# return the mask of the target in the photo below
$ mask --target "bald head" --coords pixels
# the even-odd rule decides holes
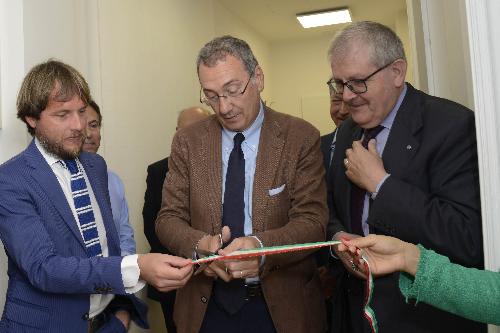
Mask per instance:
[[[204,119],[210,115],[209,111],[199,107],[191,107],[183,110],[180,113],[177,120],[177,126],[176,130],[186,127],[196,122]]]

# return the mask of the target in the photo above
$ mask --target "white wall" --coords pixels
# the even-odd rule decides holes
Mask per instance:
[[[23,29],[22,24],[23,6],[22,2],[5,0],[0,0],[0,116],[1,120],[0,137],[0,163],[5,161],[17,153],[24,149],[28,141],[27,131],[24,124],[17,120],[16,116],[15,105],[16,95],[24,74],[23,43]],[[0,253],[0,310],[2,310],[5,298],[5,294],[7,287],[7,260],[4,251],[3,246],[1,246]]]
[[[271,45],[271,62],[270,79],[273,90],[272,98],[268,101],[271,107],[278,111],[290,114],[298,117],[302,117],[317,126],[323,134],[331,132],[334,126],[329,114],[329,95],[326,83],[331,76],[330,66],[327,57],[327,49],[334,34],[328,34],[305,40],[277,42]],[[314,113],[317,117],[310,117]],[[314,122],[318,118],[322,120]]]
[[[423,0],[421,2],[426,53],[426,62],[429,93],[433,95],[453,100],[474,110],[474,103],[471,72],[466,18],[464,1],[448,0],[435,1]]]
[[[500,207],[497,202],[500,195],[500,179],[499,175],[500,163],[500,136],[497,131],[500,126],[500,119],[497,112],[500,107],[500,56],[500,43],[497,37],[500,32],[500,26],[497,15],[500,11],[500,3],[496,0],[489,1],[465,0],[465,9],[469,31],[467,36],[469,40],[473,87],[474,105],[476,112],[476,120],[482,205],[483,234],[485,261],[485,267],[490,270],[500,272],[500,254],[498,242],[500,235],[500,225],[498,221],[500,214]],[[489,333],[500,333],[500,326],[489,325]]]

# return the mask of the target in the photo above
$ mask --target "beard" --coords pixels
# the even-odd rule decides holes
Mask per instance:
[[[70,135],[75,136],[81,136],[81,144],[78,148],[74,149],[66,149],[61,141],[54,141],[48,138],[44,133],[40,131],[36,131],[35,134],[40,143],[48,153],[50,153],[63,160],[69,160],[78,157],[82,149],[85,138],[84,134],[78,131],[75,131]]]

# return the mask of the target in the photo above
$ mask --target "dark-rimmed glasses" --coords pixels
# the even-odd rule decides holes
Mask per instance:
[[[205,104],[214,108],[218,107],[220,102],[220,98],[233,99],[240,97],[244,94],[254,73],[253,70],[246,84],[242,90],[240,89],[231,90],[231,89],[226,90],[220,95],[214,92],[210,91],[204,91],[202,87],[200,89],[200,102]]]
[[[346,81],[345,82],[341,80],[336,80],[332,77],[327,83],[330,89],[336,94],[343,94],[344,90],[344,86],[347,86],[352,92],[356,94],[360,94],[364,93],[368,90],[366,82],[368,80],[376,74],[386,68],[390,66],[395,61],[393,61],[379,68],[372,73],[366,77],[362,79],[354,79]]]

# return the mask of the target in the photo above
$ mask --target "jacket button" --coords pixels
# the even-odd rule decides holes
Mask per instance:
[[[82,317],[83,320],[88,320],[89,318],[89,314],[87,313],[85,313]]]
[[[201,299],[202,303],[207,303],[207,298],[204,296],[202,296]]]

